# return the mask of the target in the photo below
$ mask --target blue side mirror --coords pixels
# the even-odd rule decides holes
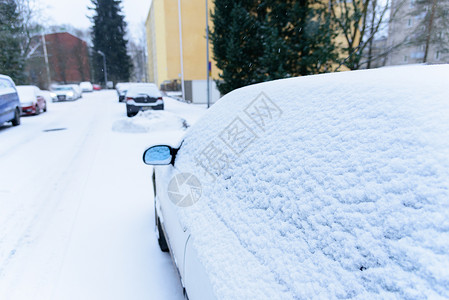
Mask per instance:
[[[149,148],[144,152],[143,156],[143,160],[145,164],[150,165],[167,165],[171,163],[173,158],[172,154],[172,150],[171,147],[163,145],[156,145],[158,146],[153,146]]]

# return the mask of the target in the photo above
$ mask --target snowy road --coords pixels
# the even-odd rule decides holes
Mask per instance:
[[[112,124],[125,117],[124,103],[118,103],[115,91],[103,91],[84,95],[83,99],[73,102],[49,104],[49,111],[38,116],[24,117],[21,126],[12,128],[9,124],[0,127],[0,299],[182,299],[182,292],[168,254],[160,252],[154,234],[152,188],[150,182],[151,168],[142,164],[141,157],[143,151],[157,135],[152,133],[126,133],[112,131]],[[202,113],[204,109],[166,99],[166,110],[193,123]]]

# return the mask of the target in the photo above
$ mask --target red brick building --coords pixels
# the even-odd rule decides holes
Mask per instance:
[[[88,55],[88,47],[86,42],[66,32],[61,33],[45,34],[49,64],[51,72],[51,78],[53,82],[66,83],[78,83],[84,81],[90,81],[90,71]]]
[[[53,83],[78,83],[84,81],[91,81],[91,77],[89,60],[88,47],[86,42],[67,32],[45,34],[45,42],[50,72],[50,81]],[[29,62],[28,69],[29,77],[31,83],[44,87],[48,87],[48,80],[45,63],[45,52],[42,46],[43,42],[42,36],[34,36],[33,43],[38,46],[32,58]]]

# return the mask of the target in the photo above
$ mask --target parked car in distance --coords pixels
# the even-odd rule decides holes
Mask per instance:
[[[77,84],[69,84],[69,86],[72,86],[74,90],[75,90],[78,95],[79,93],[79,98],[82,98],[82,91],[81,87]]]
[[[88,81],[84,82],[81,82],[80,85],[79,85],[83,93],[84,92],[93,92],[93,86],[91,82],[87,82]]]
[[[81,91],[77,85],[56,85],[58,86],[53,86],[51,92],[52,101],[55,102],[61,101],[74,100],[78,99],[82,97],[81,92]]]
[[[232,91],[219,100],[206,114],[187,131],[182,141],[162,141],[145,150],[143,159],[146,164],[154,165],[153,181],[154,193],[156,234],[161,250],[170,252],[188,299],[437,299],[449,297],[449,241],[448,224],[449,208],[449,65],[419,65],[306,76],[257,84]]]
[[[164,104],[161,92],[159,90],[155,84],[147,83],[143,83],[141,84],[137,84],[131,85],[126,93],[125,100],[126,98],[126,106],[127,116],[131,117],[137,114],[139,111],[151,109],[156,110],[164,110]]]
[[[119,99],[119,102],[123,102],[125,99],[125,95],[128,89],[128,88],[131,84],[132,83],[128,83],[120,82],[121,83],[117,83],[115,87],[116,89],[117,94]]]
[[[11,122],[14,127],[20,125],[21,107],[19,97],[14,83],[12,79],[8,76],[4,75],[0,75],[0,125],[6,122]]]
[[[93,89],[94,91],[98,91],[101,90],[101,86],[97,84],[93,84]]]
[[[23,115],[29,115],[33,114],[37,115],[41,113],[42,111],[45,112],[47,111],[47,104],[41,90],[37,86],[29,85],[24,85],[22,86],[16,86],[20,101]]]
[[[147,83],[129,82],[118,82],[115,87],[119,98],[119,102],[121,102],[125,101],[125,96],[129,88],[133,86],[153,86],[156,88],[158,88],[156,84],[151,83]]]

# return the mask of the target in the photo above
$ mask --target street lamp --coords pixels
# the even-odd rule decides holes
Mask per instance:
[[[45,39],[45,35],[42,31],[41,35],[42,43],[43,47],[44,57],[46,68],[47,77],[48,89],[52,88],[51,87],[51,76],[50,72],[48,56],[46,40]]]
[[[180,53],[181,73],[181,77],[182,97],[184,103],[185,101],[185,94],[184,75],[183,54],[183,50],[182,33],[182,28],[181,9],[181,4],[180,0],[178,0],[178,15],[179,33]]]
[[[102,51],[98,50],[97,49],[97,53],[98,53],[103,56],[104,73],[105,82],[105,86],[107,89],[107,81],[108,83],[107,76],[106,61],[105,55]]]

